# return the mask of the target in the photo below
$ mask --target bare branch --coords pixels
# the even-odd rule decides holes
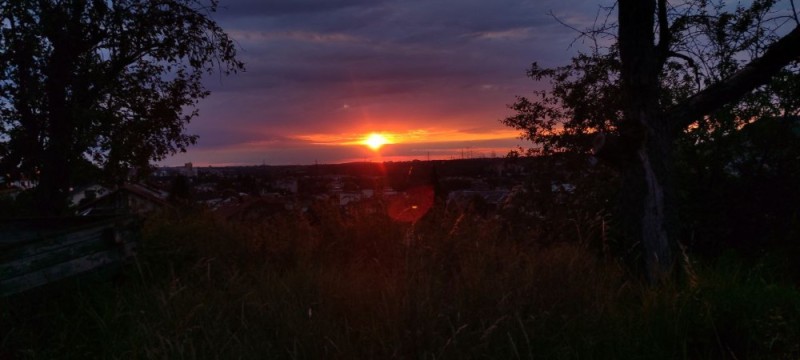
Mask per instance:
[[[574,31],[578,34],[569,45],[571,48],[578,40],[586,38],[590,40],[593,44],[593,51],[597,52],[600,47],[598,39],[606,37],[611,38],[617,37],[613,31],[617,27],[616,23],[610,23],[610,17],[617,4],[616,4],[609,6],[600,6],[595,16],[594,22],[592,27],[583,30],[579,29],[563,20],[556,15],[551,10],[547,14],[562,26]],[[601,13],[605,12],[605,16],[601,24],[600,20]]]
[[[667,9],[667,0],[658,0],[658,15],[659,37],[659,42],[656,47],[657,55],[659,59],[659,62],[663,64],[667,59],[672,40],[672,33],[669,27]]]
[[[800,25],[789,33],[768,47],[765,53],[728,78],[712,85],[668,110],[666,114],[673,124],[673,131],[679,131],[687,126],[693,121],[704,115],[709,114],[725,104],[735,101],[759,86],[766,84],[775,74],[792,61],[800,59]]]
[[[700,86],[701,77],[700,74],[700,70],[694,59],[689,56],[673,51],[669,51],[667,54],[667,59],[672,57],[682,59],[692,68],[698,87]]]

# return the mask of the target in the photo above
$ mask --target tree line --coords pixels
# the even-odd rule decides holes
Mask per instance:
[[[686,179],[677,177],[687,161],[702,162],[693,170],[709,174],[710,158],[703,158],[698,151],[716,152],[715,156],[728,156],[721,167],[753,156],[741,150],[731,153],[733,146],[725,146],[744,126],[755,125],[747,134],[750,142],[779,140],[777,135],[756,128],[798,129],[800,86],[800,23],[794,1],[757,0],[747,4],[729,5],[721,1],[696,0],[684,2],[671,2],[667,0],[623,0],[601,10],[598,19],[606,19],[579,34],[594,43],[591,51],[575,56],[569,64],[553,68],[541,68],[535,62],[527,74],[534,79],[549,81],[551,88],[528,97],[519,97],[511,107],[516,113],[502,122],[519,130],[536,145],[533,151],[544,155],[562,152],[594,155],[617,172],[620,188],[615,214],[618,233],[632,244],[640,244],[647,276],[651,283],[659,283],[672,274],[677,240],[686,237],[681,210],[690,200],[685,198]],[[789,166],[796,168],[796,159],[787,158]],[[686,176],[703,176],[688,169]],[[753,124],[780,121],[784,124]],[[717,167],[715,175],[720,175],[723,169]],[[789,213],[797,214],[796,206]]]
[[[65,213],[67,196],[77,169],[88,163],[101,167],[109,181],[122,181],[130,169],[141,168],[194,144],[198,137],[186,133],[186,125],[198,115],[195,105],[209,94],[201,82],[203,75],[219,71],[228,74],[244,70],[244,64],[236,58],[236,48],[232,40],[209,15],[217,10],[218,1],[168,0],[151,1],[131,0],[110,1],[88,0],[16,0],[0,2],[0,169],[0,173],[15,176],[25,175],[38,178],[35,201],[39,214],[56,215]]]
[[[502,122],[517,129],[534,144],[534,154],[568,153],[593,155],[616,172],[619,197],[614,211],[618,236],[641,246],[646,273],[653,284],[671,275],[678,239],[686,238],[686,214],[699,215],[686,194],[715,198],[700,187],[713,188],[715,179],[732,176],[735,171],[760,174],[758,180],[779,182],[797,175],[796,147],[797,117],[800,113],[800,22],[794,1],[758,0],[736,6],[713,0],[622,0],[601,10],[600,22],[580,34],[595,45],[562,67],[540,68],[535,62],[527,74],[536,80],[548,80],[551,88],[519,99],[511,106],[515,113]],[[33,199],[40,215],[65,214],[68,191],[78,170],[97,165],[109,181],[122,181],[130,169],[139,168],[193,145],[198,137],[186,133],[186,125],[198,115],[195,105],[210,93],[202,85],[202,76],[215,72],[227,74],[244,71],[233,41],[210,16],[217,9],[218,1],[170,0],[149,1],[133,0],[17,0],[0,2],[0,173],[9,176],[34,175],[40,180]],[[771,142],[786,144],[781,150],[761,151]],[[778,171],[764,160],[766,156],[780,162]],[[781,214],[798,213],[790,204]],[[736,189],[730,180],[724,185]]]

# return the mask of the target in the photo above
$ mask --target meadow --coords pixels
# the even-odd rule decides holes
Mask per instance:
[[[800,355],[800,293],[773,254],[747,260],[731,252],[702,261],[684,252],[676,280],[656,287],[648,285],[616,256],[587,234],[599,231],[597,218],[573,219],[567,225],[584,235],[569,241],[540,241],[547,233],[514,229],[501,217],[482,216],[469,211],[449,212],[437,207],[415,224],[395,222],[377,207],[365,206],[345,212],[321,203],[311,214],[286,214],[256,223],[231,223],[219,220],[204,209],[152,216],[145,222],[138,257],[110,280],[79,279],[54,289],[43,289],[0,299],[0,359],[90,358],[199,359],[213,358],[238,359],[390,359],[692,359],[696,358],[765,359],[797,359]]]

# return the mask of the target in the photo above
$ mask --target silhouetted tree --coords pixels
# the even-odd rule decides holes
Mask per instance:
[[[172,180],[170,187],[168,198],[170,201],[180,203],[187,203],[192,200],[192,187],[189,177],[179,174]]]
[[[67,192],[71,184],[70,170],[77,161],[87,159],[102,166],[110,177],[127,175],[127,169],[146,166],[150,162],[185,149],[196,141],[196,136],[185,134],[185,125],[198,114],[194,107],[200,99],[209,94],[201,82],[202,75],[219,70],[225,74],[243,70],[243,64],[237,60],[235,46],[225,33],[209,16],[217,7],[217,0],[212,0],[207,4],[192,0],[122,0],[113,2],[92,0],[20,0],[0,2],[0,165],[4,170],[39,174],[38,202],[41,213],[57,214],[65,210]]]
[[[642,244],[647,276],[654,283],[670,273],[673,261],[669,239],[675,236],[675,192],[673,174],[673,156],[677,142],[697,127],[707,129],[724,124],[735,127],[754,119],[746,116],[748,108],[742,100],[761,90],[777,74],[800,58],[800,22],[796,13],[778,17],[774,12],[776,0],[756,0],[746,7],[726,8],[724,4],[701,0],[672,4],[666,0],[623,0],[616,4],[618,23],[604,23],[583,33],[593,40],[609,40],[613,45],[605,49],[595,45],[591,54],[579,54],[569,65],[553,69],[540,69],[535,63],[528,75],[536,79],[551,78],[552,90],[537,93],[538,99],[519,98],[512,107],[518,113],[504,120],[505,124],[524,131],[543,154],[564,151],[588,152],[594,149],[594,154],[620,171],[623,189],[617,218],[625,235]],[[718,111],[727,111],[730,116],[719,116]],[[792,24],[788,30],[780,24]],[[754,106],[757,112],[764,109]]]

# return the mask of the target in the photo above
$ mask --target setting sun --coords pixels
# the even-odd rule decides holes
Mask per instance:
[[[372,133],[363,140],[363,144],[369,147],[374,150],[378,150],[384,145],[389,143],[388,139],[384,136],[380,134],[376,133]]]

